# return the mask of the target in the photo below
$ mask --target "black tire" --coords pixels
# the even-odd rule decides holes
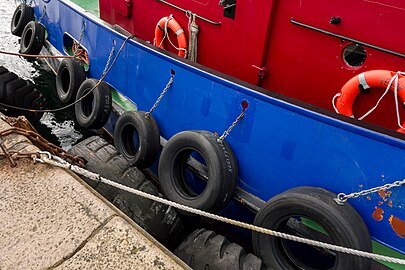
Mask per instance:
[[[3,67],[0,67],[0,98],[1,102],[5,104],[22,108],[38,110],[45,109],[46,105],[46,101],[44,96],[31,84]],[[38,112],[32,112],[21,110],[15,109],[5,106],[7,108],[6,115],[15,117],[20,115],[24,115],[31,123],[35,123],[39,121],[43,114],[44,113]]]
[[[72,102],[76,96],[79,88],[86,78],[86,74],[82,62],[74,59],[64,59],[59,65],[56,77],[56,88],[58,97],[61,102],[66,103]]]
[[[44,44],[45,40],[45,30],[44,26],[36,22],[32,21],[30,21],[25,27],[22,34],[21,38],[20,47],[20,53],[25,54],[29,54],[38,55],[40,52]]]
[[[28,23],[34,19],[34,12],[33,8],[29,6],[24,3],[21,3],[21,4],[17,6],[12,17],[11,24],[11,33],[19,37],[21,36],[25,27]]]
[[[246,254],[243,248],[235,243],[230,243],[223,235],[217,235],[212,231],[204,229],[198,229],[189,235],[179,246],[175,251],[176,255],[191,267],[196,270],[222,270],[226,269],[243,270],[258,270],[262,269],[262,260],[252,254]]]
[[[131,164],[140,168],[146,168],[153,164],[159,154],[160,146],[160,135],[158,127],[153,117],[145,118],[145,112],[139,111],[127,111],[118,118],[114,132],[114,141],[117,151],[123,155]]]
[[[75,103],[75,113],[76,119],[78,123],[81,127],[88,128],[98,129],[104,126],[108,120],[112,109],[112,101],[111,90],[108,84],[101,82],[97,87],[98,80],[92,79],[86,79],[81,85],[78,91],[76,96],[76,100],[81,99],[79,102]],[[80,99],[85,95],[88,95],[84,98]],[[88,93],[91,91],[90,95]]]
[[[144,198],[115,188],[104,184],[99,184],[89,179],[85,179],[89,184],[126,214],[158,240],[166,244],[173,244],[175,239],[181,231],[183,226],[179,216],[173,208]],[[114,147],[102,138],[97,136],[93,136],[73,146],[68,152],[72,154],[84,157],[88,162],[86,166],[87,169],[115,182],[161,197],[156,188],[137,168],[133,167],[118,153]]]
[[[333,199],[337,195],[321,188],[309,187],[298,187],[282,193],[270,199],[258,213],[254,221],[255,225],[308,238],[355,249],[371,252],[371,240],[367,227],[360,216],[349,203],[338,205]],[[255,253],[261,258],[266,266],[278,269],[325,269],[352,270],[370,269],[371,260],[364,258],[325,250],[274,237],[253,232],[253,245]],[[315,221],[320,227],[306,226],[304,219]]]
[[[216,212],[223,208],[233,196],[236,187],[237,175],[238,171],[237,162],[232,150],[226,141],[220,143],[217,141],[218,137],[211,132],[205,131],[185,131],[177,134],[168,141],[163,149],[159,162],[159,166],[158,170],[161,187],[163,194],[171,200],[189,206],[207,211]],[[207,178],[203,190],[198,191],[189,186],[185,173],[187,166],[187,160],[192,152],[196,152],[204,159],[206,166],[200,166]]]

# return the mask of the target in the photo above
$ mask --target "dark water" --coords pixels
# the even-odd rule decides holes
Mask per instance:
[[[57,108],[62,106],[59,101],[56,95],[55,84],[55,75],[43,61],[34,59],[28,60],[21,57],[0,54],[0,65],[15,73],[22,78],[28,80],[34,84],[35,88],[39,90],[47,99],[47,109]],[[39,124],[35,125],[37,131],[51,142],[57,144],[65,149],[69,149],[71,145],[82,139],[83,137],[92,135],[92,132],[80,128],[74,121],[74,110],[71,108],[61,112],[55,113],[45,113],[41,119]],[[13,13],[19,1],[9,0],[0,0],[0,51],[18,52],[19,48],[19,38],[10,33],[10,24]]]

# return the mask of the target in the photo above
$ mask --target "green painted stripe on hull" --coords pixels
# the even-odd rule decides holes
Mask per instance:
[[[137,109],[136,105],[135,105],[129,100],[124,97],[115,90],[113,90],[112,93],[112,98],[123,110],[128,111],[132,110],[136,111]]]
[[[96,16],[99,17],[99,1],[97,0],[70,0],[74,3],[78,5],[87,11]]]
[[[398,258],[403,259],[405,259],[405,255],[404,255],[389,248],[375,241],[372,241],[373,252],[377,254],[385,255],[386,256]],[[380,261],[378,261],[382,264],[392,269],[397,270],[405,270],[405,265],[400,265],[392,263]]]

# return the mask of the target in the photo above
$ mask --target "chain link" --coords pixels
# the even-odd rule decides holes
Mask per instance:
[[[29,159],[40,158],[40,153],[36,152],[26,153],[21,153],[17,151],[9,151],[1,153],[0,152],[0,157],[5,157],[9,160],[11,167],[16,167],[17,165],[15,161],[18,159],[28,158]]]
[[[110,63],[115,51],[116,42],[115,38],[113,41],[113,45],[112,47],[108,58],[104,69],[102,73],[101,78],[104,78],[106,75],[109,68]]]
[[[46,6],[45,4],[42,15],[41,16],[38,21],[38,24],[40,24],[45,16],[46,14]]]
[[[345,247],[335,245],[305,238],[289,234],[276,231],[231,219],[210,213],[174,202],[168,200],[133,188],[131,188],[105,178],[97,174],[71,164],[58,157],[52,156],[48,153],[41,153],[44,154],[40,159],[34,158],[37,161],[62,168],[70,170],[87,178],[128,192],[163,204],[188,212],[208,218],[257,232],[281,238],[306,244],[322,248],[347,254],[359,256],[372,259],[385,261],[398,264],[405,265],[405,260],[372,253]]]
[[[10,128],[0,132],[0,137],[6,136],[12,134],[18,134],[26,136],[34,145],[41,149],[45,149],[54,155],[56,155],[69,160],[73,163],[80,166],[84,166],[86,162],[83,158],[76,156],[71,155],[65,150],[49,142],[36,132],[15,127]]]
[[[11,158],[10,153],[9,153],[4,145],[2,138],[0,136],[0,146],[4,156],[8,159],[12,167],[15,167],[16,165],[15,161]]]
[[[168,91],[174,80],[174,74],[172,74],[168,82],[158,98],[154,104],[151,108],[150,111],[145,113],[145,118],[148,119],[149,119],[152,113],[156,108],[161,101],[166,92]]]
[[[3,120],[13,127],[9,128],[0,132],[0,146],[3,151],[3,156],[7,157],[13,167],[15,164],[13,161],[13,157],[19,157],[19,155],[26,155],[21,153],[15,152],[9,152],[3,147],[2,140],[3,137],[12,134],[18,134],[26,136],[32,143],[40,149],[46,150],[53,154],[61,157],[70,161],[76,165],[80,166],[84,166],[86,162],[83,158],[76,156],[71,155],[65,150],[49,142],[38,133],[25,117],[20,117],[16,118],[3,116],[2,119]],[[29,156],[33,155],[31,153]]]
[[[246,109],[248,108],[244,107],[243,108],[240,114],[227,130],[217,139],[218,142],[222,142],[230,133],[232,130],[243,117],[244,117]]]
[[[357,192],[351,193],[347,195],[344,193],[339,193],[335,199],[334,199],[338,204],[342,204],[348,200],[348,199],[355,198],[377,192],[384,190],[387,190],[395,187],[399,187],[405,184],[405,179],[397,181],[396,181],[391,184],[386,184],[382,186],[378,186],[370,189],[364,190]]]
[[[78,55],[77,53],[78,53],[82,39],[84,35],[86,25],[85,21],[83,21],[80,35],[79,36],[78,44],[74,53],[74,58],[75,60]]]

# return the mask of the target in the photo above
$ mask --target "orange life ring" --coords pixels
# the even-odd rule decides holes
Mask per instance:
[[[163,44],[163,40],[165,32],[166,27],[170,29],[176,34],[178,43],[178,56],[183,57],[187,56],[186,55],[187,47],[187,42],[186,35],[184,31],[180,25],[175,19],[170,16],[171,17],[163,17],[158,23],[155,29],[155,44],[160,48],[165,49]]]
[[[353,106],[355,98],[360,94],[361,88],[366,89],[372,88],[376,87],[386,89],[392,77],[397,73],[392,71],[386,70],[371,70],[362,73],[352,78],[343,86],[338,95],[336,102],[336,108],[339,113],[346,116],[354,117],[353,112]],[[401,91],[401,89],[405,88],[405,76],[399,74],[398,81],[398,95],[402,102],[405,103],[405,90]],[[405,129],[399,128],[396,132],[405,133]],[[394,91],[394,85],[392,84],[390,88],[391,91]],[[401,126],[405,126],[405,122],[403,122]]]

